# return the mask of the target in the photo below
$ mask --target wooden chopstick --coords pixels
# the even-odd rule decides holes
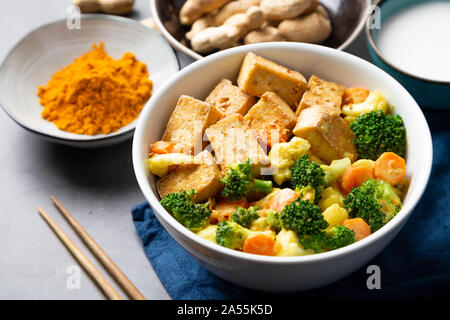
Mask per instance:
[[[62,230],[50,217],[41,207],[37,207],[39,213],[53,230],[86,271],[89,275],[97,284],[102,290],[109,299],[114,300],[122,300],[122,298],[107,281],[95,267],[82,252]]]
[[[60,212],[62,213],[69,223],[93,253],[108,271],[111,275],[119,284],[130,298],[136,300],[147,300],[141,293],[112,260],[108,256],[101,248],[92,238],[72,216],[61,204],[52,194],[51,199]]]

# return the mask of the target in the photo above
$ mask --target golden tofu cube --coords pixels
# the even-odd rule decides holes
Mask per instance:
[[[252,106],[256,103],[256,99],[251,95],[244,92],[238,87],[233,85],[231,81],[226,79],[222,79],[211,92],[208,96],[205,101],[210,104],[215,106],[217,110],[221,111],[223,118],[233,113],[238,113],[244,116]]]
[[[296,114],[298,117],[301,111],[307,108],[319,106],[320,107],[328,108],[330,113],[335,113],[340,115],[343,96],[345,91],[345,87],[333,82],[326,81],[314,75],[309,78],[307,90],[304,94],[298,107],[296,111]]]
[[[279,142],[282,135],[289,136],[297,121],[295,114],[289,106],[280,96],[273,92],[265,92],[258,102],[252,107],[244,118],[249,128],[254,129],[259,137],[267,144],[269,139],[271,145],[277,142]],[[274,137],[274,132],[271,131],[275,128],[282,129],[282,134],[278,134],[280,130],[276,130],[278,135],[278,141],[272,141]]]
[[[186,166],[181,166],[172,171],[168,174],[160,179],[156,183],[157,189],[161,198],[168,194],[184,190],[188,191],[192,189],[196,190],[196,193],[194,197],[194,202],[203,202],[219,193],[223,186],[220,181],[221,175],[219,167],[216,161],[211,154],[211,153],[206,150],[194,156],[194,160],[198,164]]]
[[[185,145],[191,154],[196,154],[202,151],[207,144],[207,141],[203,141],[203,135],[206,128],[215,123],[221,118],[221,113],[213,106],[208,103],[201,101],[189,96],[182,95],[179,99],[176,107],[168,123],[167,128],[161,140],[181,143]]]
[[[264,93],[269,91],[277,93],[291,108],[295,109],[302,96],[306,89],[307,83],[303,75],[296,71],[291,70],[274,62],[258,56],[252,53],[248,53],[244,60],[237,80],[238,84],[242,91],[255,96],[261,97]]]
[[[259,175],[259,168],[270,164],[268,157],[258,142],[255,132],[248,127],[241,114],[234,113],[216,123],[206,130],[206,134],[211,144],[213,150],[221,168],[225,172],[229,166],[244,162],[247,158],[251,159],[254,166],[254,174]]]
[[[332,160],[341,159],[347,157],[352,161],[357,160],[357,152],[353,142],[354,136],[346,121],[334,113],[329,113],[326,108],[314,107],[305,109],[301,112],[293,132],[297,136],[308,140],[311,145],[311,151],[321,159],[329,164]]]

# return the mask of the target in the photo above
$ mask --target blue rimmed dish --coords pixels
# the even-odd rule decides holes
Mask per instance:
[[[368,19],[365,28],[368,44],[370,54],[373,61],[376,65],[393,76],[397,80],[411,93],[420,106],[429,108],[445,110],[450,110],[450,81],[441,81],[418,75],[396,64],[388,58],[384,54],[377,45],[378,38],[383,30],[383,22],[394,15],[412,6],[431,1],[423,0],[378,0],[373,4],[379,8],[379,17],[381,17],[381,24],[379,28],[373,28],[373,18]],[[450,2],[450,0],[439,0],[442,1]]]

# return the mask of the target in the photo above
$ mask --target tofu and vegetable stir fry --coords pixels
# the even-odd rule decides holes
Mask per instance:
[[[312,75],[307,82],[302,74],[249,52],[244,60],[235,85],[231,79],[222,79],[206,97],[181,96],[161,139],[149,146],[148,170],[159,177],[156,183],[163,207],[180,223],[199,236],[224,247],[253,254],[273,256],[296,256],[313,254],[341,248],[369,236],[391,220],[402,208],[402,199],[407,190],[405,155],[407,142],[406,131],[402,118],[391,114],[391,108],[381,92],[364,88],[348,87]]]

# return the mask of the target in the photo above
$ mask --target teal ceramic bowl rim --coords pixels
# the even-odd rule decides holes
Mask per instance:
[[[369,15],[366,22],[365,30],[369,45],[381,60],[387,65],[396,71],[409,77],[422,81],[434,84],[443,85],[450,85],[450,81],[444,81],[434,80],[419,76],[408,72],[398,67],[388,60],[378,48],[375,43],[372,33],[372,29],[370,28],[370,24],[371,20]],[[389,0],[376,0],[373,5],[374,7],[377,6],[381,7],[383,3]]]

